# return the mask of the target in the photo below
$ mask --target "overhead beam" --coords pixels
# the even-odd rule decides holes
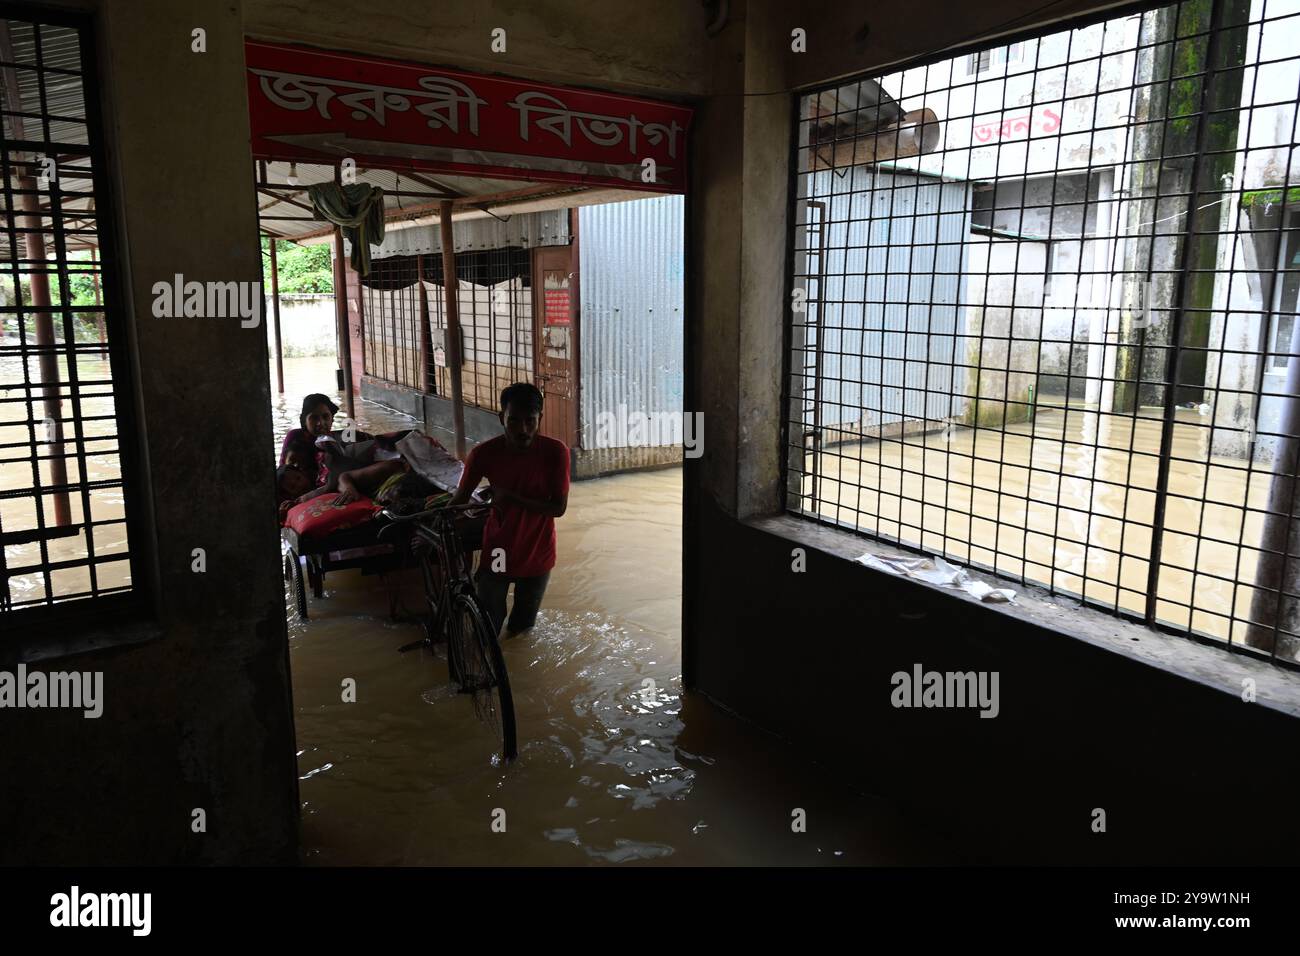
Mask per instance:
[[[424,191],[418,192],[402,190],[394,190],[384,189],[385,196],[393,196],[405,198],[413,198],[434,199],[453,198],[442,192],[430,192]],[[288,191],[292,197],[307,192],[300,187],[296,187],[256,180],[255,185],[263,190],[277,193],[283,191]]]
[[[412,172],[407,172],[406,175],[413,180],[435,189],[439,190],[444,197],[453,199],[463,197],[464,193],[451,187],[440,181],[430,177]]]
[[[276,196],[275,193],[268,189],[259,185],[257,188],[257,192],[273,197],[275,201],[267,206],[258,208],[269,208],[277,203],[286,203],[315,214],[316,210],[310,205],[288,197],[284,197]]]
[[[479,207],[486,205],[499,206],[545,196],[584,192],[587,187],[570,187],[554,184],[542,184],[521,189],[489,194],[467,196],[461,199],[447,200],[403,209],[396,215],[386,213],[386,221],[396,221],[432,215],[440,216],[443,203],[451,202],[455,208],[488,211]],[[298,239],[310,239],[329,235],[331,231],[328,227],[299,235]]]

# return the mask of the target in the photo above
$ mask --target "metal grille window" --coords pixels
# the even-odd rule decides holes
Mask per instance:
[[[113,297],[111,248],[100,240],[106,201],[98,114],[94,98],[93,45],[84,19],[43,13],[28,19],[0,18],[0,112],[3,122],[0,180],[0,612],[17,620],[43,607],[97,598],[96,611],[127,599],[133,587],[123,460],[129,457],[119,443],[123,390],[115,311],[104,303]]]
[[[1300,275],[1300,157],[1293,160],[1300,79],[1300,3],[1293,0],[1192,0],[1037,36],[991,51],[996,70],[969,70],[987,50],[927,62],[806,95],[798,102],[787,503],[793,513],[978,566],[1156,626],[1242,647],[1290,664],[1300,660],[1300,517],[1295,478],[1300,447],[1300,351],[1295,340]]]
[[[404,256],[372,260],[370,274],[361,280],[366,374],[414,389],[424,388],[420,327],[428,301],[421,302],[421,275],[428,281],[431,257]]]
[[[515,381],[534,381],[531,255],[527,248],[457,252],[458,317],[463,341],[462,395],[465,403],[497,412],[501,391]],[[372,274],[362,281],[365,289],[366,373],[413,388],[423,388],[419,330],[427,314],[433,342],[445,335],[446,323],[441,254],[398,256],[372,262]],[[450,394],[450,371],[435,365],[430,390],[438,394]]]

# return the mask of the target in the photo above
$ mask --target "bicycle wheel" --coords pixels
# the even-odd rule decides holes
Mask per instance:
[[[290,574],[294,596],[300,619],[307,620],[309,616],[306,587],[302,565],[304,560],[295,551],[290,551],[286,559],[286,571]]]
[[[453,664],[453,679],[459,682],[462,692],[472,694],[476,713],[502,740],[505,759],[512,760],[517,756],[516,722],[508,676],[499,643],[491,629],[489,619],[473,595],[461,593],[455,597],[448,622],[449,665]]]
[[[431,646],[438,641],[441,635],[438,625],[441,609],[439,578],[440,572],[435,566],[433,558],[426,553],[421,555],[419,559],[424,590],[426,608],[422,621],[427,643]]]

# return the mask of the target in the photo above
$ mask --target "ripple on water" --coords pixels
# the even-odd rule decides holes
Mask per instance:
[[[527,639],[528,685],[541,687],[549,741],[537,740],[524,747],[523,753],[536,746],[536,756],[555,761],[561,753],[550,748],[561,746],[570,766],[590,768],[580,782],[636,809],[650,808],[667,799],[681,799],[690,792],[696,773],[680,765],[675,754],[675,742],[682,729],[682,721],[668,715],[671,705],[679,705],[679,676],[652,662],[660,656],[653,642],[611,622],[594,612],[574,613],[550,611]],[[603,859],[644,858],[631,844],[590,852]],[[576,744],[572,751],[559,741]],[[662,855],[650,848],[650,856]]]
[[[454,683],[449,681],[438,685],[423,692],[421,696],[423,701],[428,704],[435,705],[462,698],[458,686]]]
[[[523,768],[538,766],[558,766],[572,769],[576,764],[576,758],[573,750],[565,745],[556,737],[542,740],[531,740],[521,746],[516,765]]]
[[[604,849],[585,844],[575,828],[556,828],[543,832],[547,839],[557,842],[569,843],[582,849],[589,857],[615,863],[633,860],[647,860],[666,857],[674,854],[674,849],[669,845],[619,838],[615,839],[613,848]]]

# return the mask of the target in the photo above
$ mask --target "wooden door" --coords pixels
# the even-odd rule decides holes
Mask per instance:
[[[534,320],[533,347],[536,383],[544,397],[544,409],[540,427],[541,433],[560,440],[571,448],[575,446],[577,435],[577,335],[576,280],[569,246],[551,246],[534,249],[532,285]]]

